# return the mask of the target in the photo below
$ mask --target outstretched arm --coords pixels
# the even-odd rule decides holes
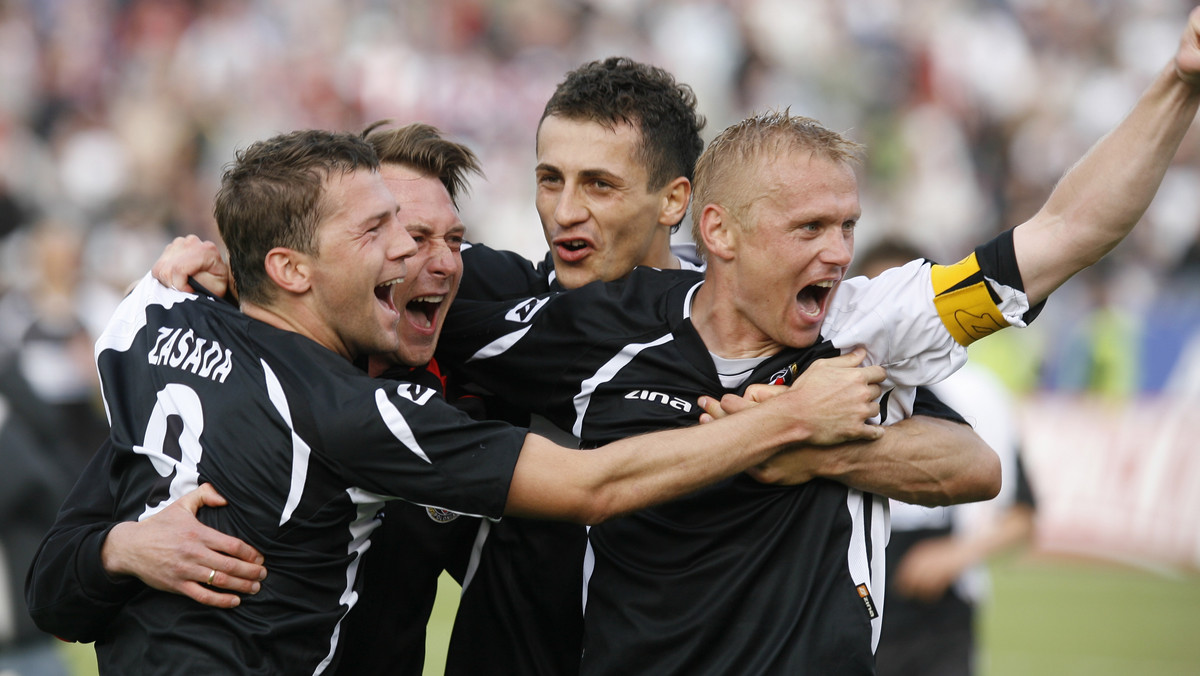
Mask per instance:
[[[1041,210],[1032,219],[1018,226],[1013,233],[1017,260],[1030,304],[1037,304],[1077,272],[1099,260],[1129,234],[1148,207],[1200,105],[1200,7],[1192,11],[1175,57],[1152,83],[1126,118],[1102,139],[1062,178]]]
[[[591,524],[678,497],[764,461],[772,453],[803,443],[831,444],[853,439],[876,439],[884,433],[880,427],[865,422],[878,413],[878,384],[886,374],[881,366],[859,367],[866,353],[860,349],[839,357],[822,360],[808,369],[784,393],[747,411],[704,425],[628,437],[591,451],[567,450],[535,435],[529,435],[519,457],[510,488],[505,514],[563,519]]]

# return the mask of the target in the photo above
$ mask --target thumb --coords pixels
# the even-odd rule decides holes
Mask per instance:
[[[864,424],[865,429],[863,439],[867,441],[874,441],[883,437],[886,430],[886,426],[875,424]]]
[[[220,495],[210,483],[204,483],[194,490],[184,495],[176,501],[176,505],[187,510],[195,515],[201,506],[214,507],[226,506],[227,502],[224,497]]]
[[[867,355],[866,349],[862,346],[857,346],[852,350],[837,357],[832,358],[832,361],[837,361],[839,366],[846,366],[855,367],[861,365],[865,359]]]

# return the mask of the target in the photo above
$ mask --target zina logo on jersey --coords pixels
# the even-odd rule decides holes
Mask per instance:
[[[686,400],[663,393],[646,390],[635,390],[626,394],[624,398],[628,400],[643,400],[663,404],[684,412],[690,412],[692,408],[692,404]]]

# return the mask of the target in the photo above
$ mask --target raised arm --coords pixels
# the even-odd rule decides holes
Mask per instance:
[[[547,517],[594,523],[681,496],[757,464],[776,452],[803,443],[832,444],[854,439],[877,439],[883,434],[882,428],[864,422],[878,413],[878,384],[886,376],[882,366],[859,367],[866,353],[860,349],[839,357],[823,360],[806,370],[786,392],[747,411],[704,425],[653,433],[622,439],[595,450],[583,452],[565,449],[535,435],[529,435],[519,457],[510,488],[506,514]]]
[[[1148,207],[1200,105],[1200,8],[1193,9],[1174,60],[1167,65],[1146,91],[1126,118],[1102,139],[1063,177],[1040,212],[1014,230],[1014,243],[1025,291],[1033,305],[1043,300],[1071,276],[1102,258],[1131,231]]]

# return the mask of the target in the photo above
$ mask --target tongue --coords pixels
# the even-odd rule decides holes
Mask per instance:
[[[797,302],[803,312],[810,315],[816,315],[820,310],[820,304],[811,287],[807,287],[797,294]]]
[[[432,317],[431,306],[425,303],[410,303],[405,309],[411,320],[415,325],[425,328],[432,326]]]

